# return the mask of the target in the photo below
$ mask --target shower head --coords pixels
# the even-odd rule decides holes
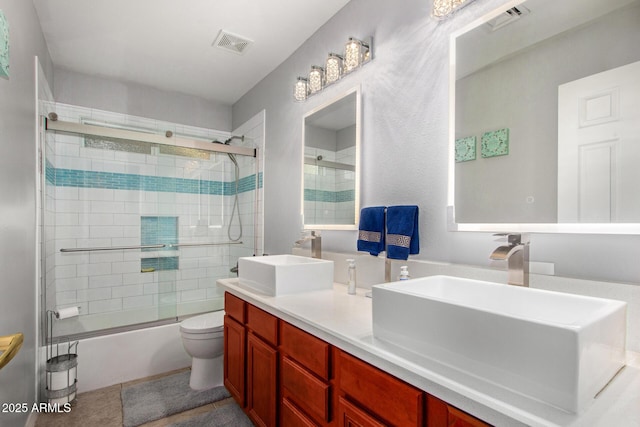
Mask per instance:
[[[230,144],[232,140],[236,139],[240,139],[243,143],[244,139],[244,135],[240,136],[232,136],[224,142],[225,145],[229,145]]]

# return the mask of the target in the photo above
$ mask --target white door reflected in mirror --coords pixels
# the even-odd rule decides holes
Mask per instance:
[[[637,189],[640,178],[640,172],[637,161],[640,157],[640,61],[564,84],[559,87],[558,128],[558,221],[595,223],[612,222],[640,222],[640,193]]]

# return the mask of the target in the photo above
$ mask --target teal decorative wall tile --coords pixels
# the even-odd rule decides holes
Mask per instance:
[[[47,179],[57,186],[66,187],[98,188],[111,189],[169,192],[228,196],[235,194],[235,181],[215,181],[142,175],[56,168],[47,163]],[[256,190],[256,180],[258,188],[262,188],[262,173],[259,173],[257,181],[255,174],[244,177],[239,180],[238,193]]]
[[[0,9],[0,77],[9,78],[9,26],[3,11]]]
[[[476,136],[463,137],[465,138],[456,139],[455,144],[455,162],[463,162],[477,159],[476,158]]]
[[[481,154],[483,158],[507,155],[509,154],[509,129],[507,128],[484,133],[481,142]]]
[[[178,217],[166,216],[141,216],[141,245],[174,244],[178,244]],[[169,250],[177,250],[177,247],[168,247],[161,249],[142,249],[142,251]]]
[[[331,191],[308,189],[304,189],[304,201],[325,202],[335,203],[344,202],[349,202],[355,200],[355,190]]]
[[[141,258],[141,272],[150,272],[164,270],[179,270],[179,257],[159,257],[157,258]]]

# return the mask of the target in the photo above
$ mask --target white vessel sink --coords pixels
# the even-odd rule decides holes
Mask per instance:
[[[373,286],[373,332],[375,337],[483,380],[574,413],[579,413],[622,367],[625,360],[626,303],[612,300],[574,295],[445,276],[434,276]]]
[[[272,296],[277,296],[309,291],[332,289],[333,285],[333,261],[324,260],[294,255],[277,255],[273,256],[249,257],[238,258],[238,276],[240,285],[249,289]]]

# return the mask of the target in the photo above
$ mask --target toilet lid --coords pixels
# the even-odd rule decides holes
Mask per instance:
[[[211,332],[217,329],[221,329],[223,326],[225,312],[222,310],[212,312],[196,316],[183,320],[180,324],[181,330],[193,333],[204,333]]]

